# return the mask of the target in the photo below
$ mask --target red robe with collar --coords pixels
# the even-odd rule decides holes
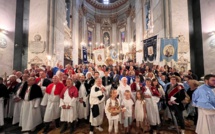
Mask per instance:
[[[78,98],[78,89],[75,86],[73,86],[68,89],[68,87],[64,87],[64,89],[62,91],[60,95],[60,97],[61,99],[64,99],[64,93],[67,91],[69,92],[69,95],[72,99],[73,97]],[[68,90],[67,89],[68,89]]]
[[[60,82],[59,81],[56,85],[55,92],[54,90],[54,95],[60,95],[65,86],[64,85],[64,84]],[[51,94],[53,86],[56,84],[53,83],[51,83],[46,89],[46,93],[49,94]]]
[[[137,90],[137,87],[136,82],[134,82],[129,86],[131,87],[131,91],[134,92],[138,91]],[[140,82],[139,84],[140,88],[140,90],[142,90],[142,86]]]

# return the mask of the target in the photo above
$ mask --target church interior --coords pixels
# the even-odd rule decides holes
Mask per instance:
[[[214,12],[215,0],[0,0],[0,77],[4,77],[13,73],[14,70],[21,71],[31,68],[32,65],[42,66],[43,65],[54,67],[59,63],[64,66],[68,64],[75,66],[82,64],[109,65],[115,65],[132,61],[136,64],[145,64],[149,66],[157,65],[162,66],[168,65],[182,73],[192,70],[200,78],[207,74],[215,74],[215,16]],[[18,125],[11,125],[10,120],[5,120],[5,134],[10,133],[22,133]],[[78,127],[74,134],[85,134],[89,133],[89,129],[88,124],[84,124],[83,127]],[[168,130],[168,125],[161,126],[161,134],[174,134],[178,132]],[[186,122],[186,134],[195,134],[195,128],[190,127],[190,122]],[[103,125],[105,132],[94,131],[98,134],[108,134],[108,122],[105,118]],[[48,134],[56,134],[60,133],[60,129],[54,129]],[[42,133],[42,124],[33,133]],[[135,129],[130,133],[135,134]],[[51,127],[56,128],[52,124]],[[68,129],[65,133],[69,133]]]

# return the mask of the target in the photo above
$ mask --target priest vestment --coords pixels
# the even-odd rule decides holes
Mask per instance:
[[[20,95],[20,96],[23,100],[22,109],[21,107],[20,121],[19,126],[22,127],[22,131],[28,131],[32,130],[38,125],[42,123],[42,120],[40,108],[40,102],[43,96],[41,88],[37,85],[35,83],[34,85],[25,87],[21,90]]]
[[[41,103],[42,106],[46,106],[46,109],[44,118],[44,122],[51,122],[51,121],[59,118],[60,116],[60,107],[59,109],[60,101],[60,95],[65,86],[64,85],[64,84],[59,82],[56,84],[53,83],[48,86],[46,90],[45,94]]]
[[[71,123],[77,119],[76,103],[78,96],[78,91],[76,87],[74,86],[70,87],[65,87],[61,93],[60,96],[60,107],[62,107],[64,105],[66,105],[66,107],[70,106],[70,108],[68,109],[63,109],[63,108],[61,109],[61,113],[60,120],[63,122],[67,122]]]
[[[6,102],[5,113],[4,117],[7,118],[12,118],[13,117],[14,107],[14,99],[13,101],[14,94],[16,90],[18,83],[19,82],[14,81],[16,82],[9,83],[7,86],[8,91],[9,95],[9,98],[5,100]]]
[[[87,119],[87,118],[89,114],[89,106],[88,95],[87,88],[87,84],[86,82],[82,82],[78,81],[76,84],[76,86],[78,90],[78,95],[79,93],[78,99],[79,99],[77,102],[77,107],[78,119]],[[80,102],[79,100],[81,99],[84,101]]]
[[[91,108],[90,111],[90,120],[91,126],[100,126],[103,122],[104,113],[105,103],[105,92],[104,94],[101,90],[101,87],[99,87],[96,85],[94,85],[91,89],[90,98],[90,100],[89,98]],[[102,87],[104,88],[103,85]]]
[[[17,123],[19,123],[20,119],[20,114],[22,106],[22,103],[23,101],[20,96],[20,93],[22,89],[27,87],[28,86],[27,82],[23,81],[21,82],[23,83],[19,83],[17,87],[19,88],[17,90],[14,94],[14,108],[13,119],[12,123],[13,125]]]

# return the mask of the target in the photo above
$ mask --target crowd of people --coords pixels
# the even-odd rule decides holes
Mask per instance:
[[[61,128],[60,132],[63,133],[69,128],[72,134],[81,123],[89,123],[90,130],[89,134],[93,134],[95,129],[101,132],[103,131],[102,125],[104,117],[108,119],[108,132],[117,134],[119,131],[127,134],[131,134],[131,129],[135,127],[136,133],[140,134],[148,131],[154,134],[158,133],[160,124],[164,122],[172,121],[177,130],[179,125],[181,134],[185,134],[185,118],[193,120],[195,126],[196,125],[196,133],[201,134],[211,134],[215,132],[214,127],[209,124],[215,123],[215,75],[211,74],[204,76],[204,83],[200,86],[199,80],[192,70],[185,72],[177,72],[176,68],[169,67],[168,65],[163,66],[154,65],[150,67],[144,64],[137,65],[137,63],[129,62],[124,64],[118,63],[113,66],[97,65],[93,64],[83,65],[77,65],[73,66],[69,64],[64,67],[59,62],[56,67],[32,65],[30,69],[25,69],[23,72],[14,70],[12,74],[8,76],[5,73],[5,78],[0,78],[0,126],[3,131],[4,119],[8,118],[12,119],[12,125],[18,125],[22,128],[22,132],[34,131],[37,126],[43,123],[44,125],[43,133],[47,133],[51,130],[50,125],[54,120],[55,128]],[[169,129],[173,129],[172,125]]]

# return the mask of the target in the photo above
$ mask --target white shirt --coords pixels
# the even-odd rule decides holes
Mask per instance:
[[[30,100],[29,99],[29,97],[31,86],[29,86],[26,91],[24,99],[26,101]]]
[[[125,117],[132,117],[132,111],[134,103],[132,100],[133,99],[126,100],[128,99],[123,99],[122,102],[122,107],[123,105],[126,109],[125,113],[124,114]]]

